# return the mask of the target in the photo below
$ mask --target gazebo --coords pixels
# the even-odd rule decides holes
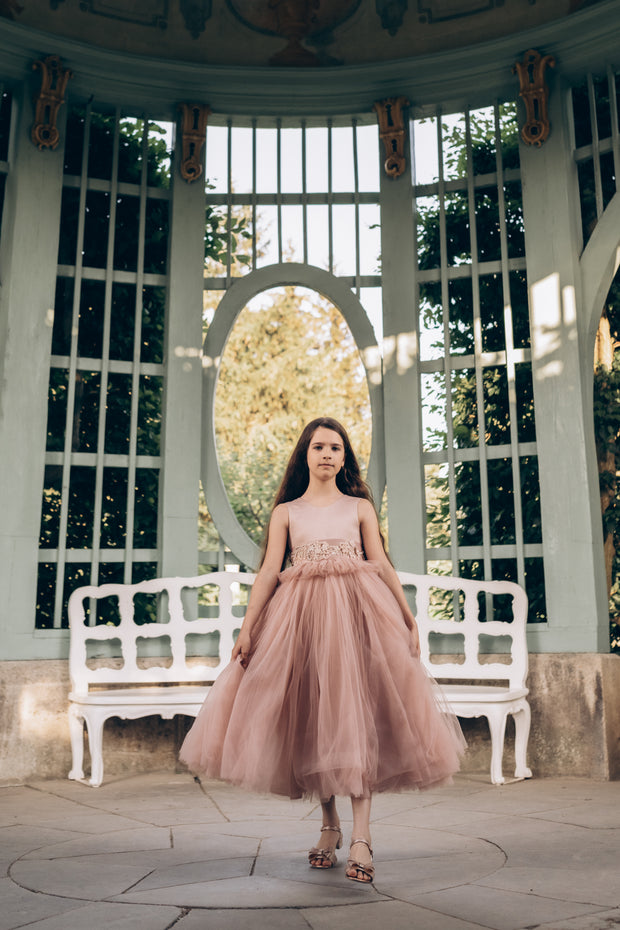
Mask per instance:
[[[380,501],[385,492],[391,556],[399,569],[518,581],[529,593],[530,698],[534,715],[529,760],[535,775],[620,775],[620,660],[611,651],[593,408],[593,363],[597,328],[620,261],[620,0],[583,3],[564,0],[333,0],[286,2],[151,0],[8,0],[0,5],[0,464],[0,715],[5,748],[0,779],[66,774],[70,765],[66,715],[69,594],[80,584],[193,574],[226,559],[252,567],[257,551],[230,503],[218,463],[213,408],[219,362],[242,308],[269,289],[299,285],[339,307],[367,369],[373,445],[367,474]],[[173,760],[179,723],[135,723],[111,731],[107,771]],[[216,553],[199,550],[198,521],[200,483],[222,544]],[[217,260],[205,267],[205,228],[217,237]],[[236,257],[239,216],[249,245],[243,266]],[[471,724],[472,766],[486,733]],[[204,344],[205,293],[216,309]],[[256,247],[260,225],[270,228],[270,249]],[[123,753],[128,739],[156,754]]]

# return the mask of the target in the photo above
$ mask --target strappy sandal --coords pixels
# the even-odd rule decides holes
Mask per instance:
[[[366,884],[372,883],[375,875],[375,869],[372,863],[370,865],[361,863],[353,858],[349,858],[347,862],[346,877],[350,880]],[[364,844],[368,848],[372,861],[373,851],[368,841],[362,838],[351,840],[350,849],[356,844]],[[364,877],[361,878],[357,876],[361,872]],[[348,873],[352,871],[356,871],[354,875]]]
[[[308,855],[309,863],[311,868],[324,869],[332,868],[336,864],[337,860],[334,849],[314,848],[309,851]],[[339,826],[331,826],[327,825],[321,827],[321,832],[327,831],[331,831],[339,834],[335,849],[341,848],[343,839],[342,831]],[[319,865],[317,862],[320,858],[325,864]]]

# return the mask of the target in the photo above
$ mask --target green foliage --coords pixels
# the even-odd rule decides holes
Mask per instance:
[[[614,280],[607,297],[606,310],[610,331],[610,338],[615,349],[611,368],[601,366],[594,372],[594,392],[593,396],[595,435],[599,464],[599,479],[601,498],[609,499],[609,504],[603,515],[603,533],[605,538],[611,533],[615,550],[612,572],[612,583],[609,606],[610,612],[610,634],[612,651],[620,654],[620,506],[616,494],[620,456],[620,272]]]
[[[168,128],[139,119],[120,118],[117,128],[115,113],[90,112],[88,147],[85,151],[86,110],[75,106],[68,113],[64,169],[66,175],[80,176],[85,167],[89,178],[110,181],[113,173],[115,136],[118,132],[117,178],[120,185],[134,185],[119,191],[112,215],[109,192],[93,190],[87,192],[83,256],[84,274],[80,292],[76,350],[81,359],[101,359],[105,350],[112,361],[132,362],[138,354],[141,363],[163,364],[166,287],[147,285],[137,294],[135,284],[112,284],[109,345],[103,346],[105,283],[89,277],[89,268],[106,268],[109,237],[113,237],[112,259],[114,271],[138,271],[141,186],[146,183],[143,271],[150,273],[166,274],[169,231],[169,200],[152,194],[154,189],[170,189],[171,163]],[[73,421],[67,425],[68,368],[53,367],[50,372],[47,450],[64,452],[69,431],[69,452],[98,452],[101,403],[105,405],[104,453],[128,455],[134,403],[137,408],[137,455],[160,456],[163,378],[141,374],[136,386],[130,374],[110,371],[103,396],[100,371],[77,370]],[[157,549],[159,469],[137,468],[133,487],[129,488],[127,467],[103,468],[99,528],[95,527],[96,469],[92,466],[71,466],[67,502],[66,546],[70,549],[101,547],[104,560],[106,549]],[[205,259],[223,261],[230,254],[234,261],[238,244],[247,234],[247,218],[241,217],[228,225],[227,217],[209,208],[205,220]],[[56,583],[63,585],[65,603],[74,586],[90,581],[90,568],[69,566],[65,577],[57,580],[52,564],[41,566],[38,591],[37,627],[52,626]],[[55,549],[59,544],[63,466],[46,467],[41,516],[41,548]],[[51,352],[56,356],[68,356],[72,350],[74,283],[72,276],[58,276]],[[76,264],[80,201],[78,188],[67,186],[63,192],[58,264],[72,266]],[[101,563],[99,581],[122,581],[125,575],[122,563]],[[156,617],[157,606],[144,598],[135,608],[145,620]],[[134,563],[134,581],[157,573],[152,563]],[[134,498],[133,538],[127,541],[127,512],[130,495]],[[101,605],[97,622],[112,622],[116,607]],[[140,344],[136,345],[136,315],[140,323]]]
[[[250,221],[247,211],[228,212],[208,206],[206,213],[205,244],[205,264],[215,263],[225,267],[229,258],[232,266],[238,265],[248,267],[253,259],[247,250],[247,244],[252,241],[253,237],[250,227]]]
[[[215,404],[215,420],[218,454],[222,475],[232,507],[240,523],[255,542],[260,542],[269,518],[271,504],[292,449],[305,423],[316,416],[329,415],[341,420],[348,427],[353,445],[362,463],[368,464],[371,428],[368,393],[363,368],[353,339],[339,311],[315,293],[286,286],[263,296],[262,306],[245,307],[233,330],[222,359]]]
[[[591,113],[590,93],[587,81],[572,89],[572,96],[575,142],[576,149],[591,145],[592,141],[592,115],[596,118],[597,133],[599,142],[612,139],[612,111],[615,107],[615,101],[610,99],[609,86],[606,76],[593,80],[593,99],[595,114]],[[583,242],[585,247],[600,217],[597,199],[593,153],[589,153],[585,158],[580,157],[577,164],[581,211]],[[613,151],[599,151],[597,155],[600,183],[601,206],[604,211],[616,192],[616,174]]]
[[[522,457],[514,468],[512,459],[488,457],[486,465],[477,460],[457,462],[451,476],[446,465],[427,466],[427,545],[433,549],[483,545],[482,488],[488,486],[489,524],[487,529],[490,545],[512,545],[516,541],[514,480],[518,473],[525,542],[540,542],[541,526],[537,463],[536,457]],[[449,386],[441,373],[424,376],[423,395],[430,422],[439,424],[426,432],[427,449],[446,450],[449,439],[445,417],[450,397],[452,443],[456,449],[474,449],[482,442],[488,447],[511,444],[511,416],[506,365],[484,366],[477,381],[474,369],[454,368]],[[422,269],[440,268],[442,260],[452,267],[471,262],[474,250],[479,263],[501,258],[500,217],[496,182],[475,189],[473,203],[465,186],[447,193],[444,199],[445,249],[442,257],[442,215],[438,198],[426,197],[418,200],[418,262]],[[470,119],[469,140],[464,118],[454,119],[442,126],[445,173],[453,179],[466,177],[470,150],[473,171],[478,176],[496,172],[499,160],[505,170],[518,167],[518,130],[514,107],[500,108],[498,140],[492,110]],[[448,353],[457,366],[459,356],[474,354],[474,298],[471,278],[459,278],[449,281],[447,313],[448,345],[444,345],[444,306],[441,285],[432,281],[421,286],[421,313],[425,328],[441,336],[433,347],[433,358]],[[477,285],[482,352],[504,352],[508,339],[517,347],[529,346],[529,322],[525,273],[510,272],[512,333],[506,333],[504,284],[499,274],[482,274]],[[504,196],[508,257],[524,255],[523,226],[520,184],[511,180],[504,184]],[[517,402],[517,432],[520,441],[535,440],[533,396],[530,365],[520,365],[516,374]],[[538,560],[530,559],[526,572],[531,622],[546,620],[543,574]],[[492,578],[517,581],[516,561],[511,559],[493,560]],[[465,577],[483,578],[484,566],[480,560],[459,559],[458,572]],[[452,538],[451,515],[456,512],[456,539]],[[438,563],[440,571],[452,571],[451,563]],[[498,605],[493,605],[497,619],[503,615]],[[446,603],[447,616],[453,606]]]

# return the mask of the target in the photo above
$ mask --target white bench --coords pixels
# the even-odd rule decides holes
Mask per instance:
[[[239,584],[251,584],[256,576],[249,573],[215,572],[190,578],[160,578],[132,585],[112,584],[80,587],[71,594],[68,606],[70,633],[69,669],[71,682],[69,717],[72,757],[69,779],[83,780],[84,722],[87,730],[91,760],[91,786],[100,786],[103,778],[102,738],[105,721],[113,716],[131,720],[156,714],[168,720],[179,714],[196,716],[217,676],[230,661],[234,640],[234,631],[241,626],[242,618],[233,616],[233,597]],[[183,600],[189,591],[207,586],[217,586],[218,617],[187,619]],[[119,625],[86,625],[86,604],[103,598],[118,598]],[[140,595],[167,595],[167,606],[162,604],[163,622],[136,623],[134,617],[134,597]],[[219,660],[213,665],[187,654],[191,650],[186,639],[219,632]],[[141,660],[138,654],[138,640],[160,640],[168,637],[171,661],[164,667],[153,659]],[[107,642],[115,654],[121,651],[122,667],[97,667],[98,663],[88,661],[88,644]]]
[[[531,715],[527,697],[526,681],[528,669],[526,630],[528,601],[525,592],[519,585],[506,581],[486,582],[436,575],[419,575],[399,571],[401,584],[415,588],[415,613],[420,631],[421,660],[437,682],[450,710],[458,716],[468,718],[485,716],[488,721],[492,747],[490,771],[492,784],[504,784],[502,768],[505,729],[508,716],[513,715],[515,726],[515,778],[530,778],[532,774],[526,762]],[[478,597],[508,596],[511,600],[512,621],[480,621]],[[448,612],[453,618],[437,618],[429,604],[432,588],[455,592]],[[451,639],[457,648],[439,654],[433,651],[442,644],[432,641],[433,634],[449,647]],[[455,609],[454,602],[461,592],[462,600]],[[494,640],[498,649],[491,652],[492,643],[487,640]]]
[[[70,779],[83,780],[84,723],[87,730],[91,760],[90,786],[99,786],[103,779],[103,726],[109,717],[135,719],[156,714],[168,720],[178,714],[196,716],[212,684],[230,660],[236,630],[241,626],[241,617],[233,615],[233,599],[240,585],[252,585],[256,575],[237,572],[216,572],[189,578],[161,578],[132,585],[110,584],[75,589],[69,600],[71,690],[69,712],[72,758]],[[525,629],[528,599],[520,586],[507,582],[480,582],[435,575],[428,576],[399,572],[403,585],[415,587],[415,609],[421,636],[421,659],[436,680],[459,680],[459,684],[440,684],[449,709],[461,717],[487,716],[492,740],[491,781],[501,785],[504,736],[507,715],[515,716],[516,778],[531,777],[525,761],[531,714],[526,699],[527,652]],[[207,585],[218,587],[218,617],[189,619],[183,603],[189,592]],[[428,600],[432,588],[463,593],[462,619],[433,619]],[[513,622],[480,622],[478,618],[478,594],[511,596]],[[87,625],[86,606],[104,598],[117,598],[120,624]],[[134,598],[139,594],[167,596],[160,602],[161,622],[135,623]],[[211,664],[192,655],[192,637],[219,632],[219,657]],[[168,662],[164,667],[160,659],[139,659],[138,641],[160,640],[166,637]],[[510,662],[490,661],[480,637],[499,637],[507,646],[502,657]],[[89,660],[88,649],[104,651],[106,641],[109,651],[122,657],[113,663],[116,667]],[[457,648],[436,656],[433,636],[458,637]]]

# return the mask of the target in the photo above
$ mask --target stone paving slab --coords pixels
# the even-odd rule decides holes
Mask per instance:
[[[182,913],[179,909],[168,907],[132,905],[107,903],[98,903],[79,907],[56,916],[24,925],[31,930],[169,930],[178,920]]]
[[[381,795],[374,798],[372,836],[378,877],[372,887],[347,881],[344,872],[352,821],[349,803],[338,802],[345,839],[336,869],[309,870],[306,851],[317,842],[321,807],[315,803],[254,795],[213,781],[201,783],[186,774],[159,772],[107,780],[100,789],[66,780],[0,788],[0,868],[8,876],[0,879],[0,930],[194,930],[467,930],[609,930],[620,927],[620,882],[618,876],[620,784],[574,779],[529,780],[493,788],[485,777],[459,776],[452,786],[423,793]]]
[[[362,895],[367,899],[376,897],[378,893],[375,887],[366,887],[346,880],[342,871],[338,877],[335,869],[331,871],[323,883],[302,880],[296,881],[257,876],[216,881],[204,880],[200,883],[144,892],[130,891],[122,896],[122,900],[137,903],[150,903],[175,904],[180,907],[199,908],[234,909],[277,908],[326,907],[337,905],[357,903]]]
[[[132,828],[126,828],[120,831],[116,829],[104,833],[96,834],[97,855],[104,853],[121,853],[129,851],[142,851],[154,849],[168,849],[171,844],[171,836],[169,827],[160,827],[145,828],[134,824]],[[74,857],[93,855],[93,835],[89,834],[40,848],[24,855],[23,860],[34,859],[66,859]]]
[[[508,867],[492,875],[478,880],[479,884],[498,889],[515,891],[567,901],[612,906],[616,905],[620,899],[620,871],[617,860],[620,850],[616,850],[616,858],[609,861],[607,867],[601,865],[595,873],[591,870],[557,865],[555,868],[519,867]]]
[[[219,930],[311,930],[311,926],[302,911],[294,909],[266,909],[241,911],[228,909],[214,909],[207,911],[195,909],[186,914],[172,930]],[[340,924],[335,923],[330,925],[331,930],[341,930]],[[333,909],[328,908],[328,914]]]
[[[519,928],[532,928],[554,919],[566,917],[579,917],[600,911],[599,906],[560,901],[536,895],[487,888],[479,884],[471,884],[413,897],[411,902],[442,913],[470,921],[493,930],[519,930]]]
[[[615,909],[610,911],[605,911],[573,919],[555,920],[547,923],[534,930],[613,930],[620,927],[620,909]]]
[[[482,930],[483,925],[429,910],[401,901],[380,902],[347,908],[339,907],[327,909],[305,909],[301,912],[312,930],[383,930]]]
[[[0,879],[0,930],[13,930],[26,925],[34,921],[38,921],[64,913],[69,910],[80,906],[81,902],[73,901],[50,895],[44,895],[32,892],[22,887],[9,877]]]

